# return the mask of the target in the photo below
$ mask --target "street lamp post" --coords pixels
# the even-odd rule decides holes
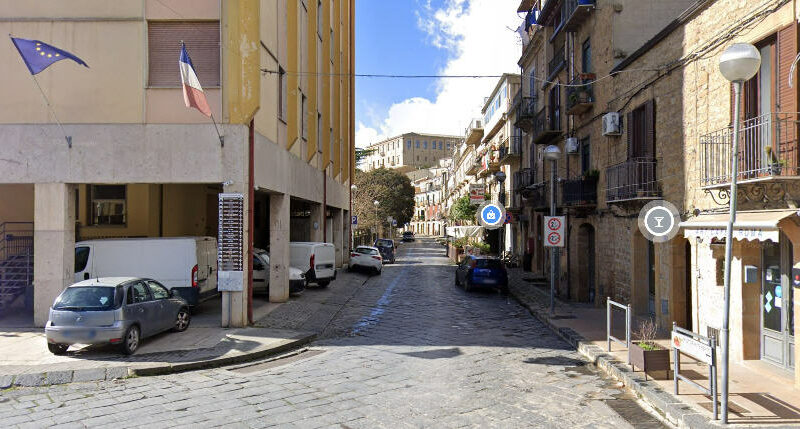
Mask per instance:
[[[556,177],[557,162],[561,155],[561,152],[558,146],[554,145],[550,145],[545,148],[544,153],[544,158],[551,161],[550,199],[550,216],[556,216],[556,210],[555,195],[556,189],[555,183],[557,175]],[[551,314],[555,314],[555,302],[554,298],[555,294],[557,274],[558,267],[556,262],[557,250],[555,247],[551,247],[550,251],[551,255],[550,298],[550,310]]]
[[[375,219],[375,239],[377,240],[379,232],[379,225],[378,208],[380,204],[379,200],[374,200],[373,205],[374,203],[375,209],[375,214],[376,212]]]
[[[724,277],[724,307],[722,333],[722,397],[721,401],[722,409],[722,423],[726,424],[728,420],[729,374],[729,329],[730,307],[730,281],[732,254],[732,236],[734,224],[736,219],[738,162],[739,152],[738,148],[740,127],[740,102],[743,83],[756,75],[760,67],[761,57],[758,49],[752,45],[744,43],[737,43],[730,46],[720,57],[719,68],[722,75],[734,84],[734,108],[733,133],[730,156],[732,161],[730,192],[730,213],[726,231]]]
[[[505,194],[504,183],[506,179],[506,175],[502,170],[495,173],[495,178],[499,185],[500,189],[499,188],[498,198],[500,205],[505,206]],[[502,260],[504,250],[505,226],[505,220],[503,220],[502,225],[500,229],[499,244],[499,255]]]

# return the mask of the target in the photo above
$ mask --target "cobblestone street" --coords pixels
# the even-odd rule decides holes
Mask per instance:
[[[326,310],[332,315],[319,340],[288,358],[240,366],[163,376],[34,388],[18,388],[0,392],[0,427],[99,427],[155,429],[165,427],[332,427],[339,428],[418,427],[564,427],[653,428],[662,426],[612,381],[601,376],[573,350],[512,299],[495,293],[465,292],[453,285],[453,268],[444,256],[444,248],[426,240],[401,246],[397,264],[384,266],[383,274],[372,278],[341,301],[337,311]],[[260,323],[270,328],[270,319]],[[305,317],[297,323],[309,323]]]

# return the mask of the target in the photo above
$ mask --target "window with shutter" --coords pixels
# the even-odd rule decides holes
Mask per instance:
[[[149,72],[148,85],[152,87],[181,87],[181,81],[178,62],[180,54],[180,42],[184,42],[201,85],[205,87],[220,87],[220,28],[219,21],[148,21],[148,58]]]
[[[655,158],[655,104],[654,100],[649,100],[628,113],[626,118],[628,149],[628,158]]]

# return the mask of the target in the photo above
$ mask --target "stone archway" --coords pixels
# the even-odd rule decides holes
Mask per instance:
[[[580,302],[590,302],[594,303],[597,297],[596,276],[595,229],[591,224],[585,223],[578,228],[578,233],[576,238],[577,268],[576,290],[574,292],[575,299]]]

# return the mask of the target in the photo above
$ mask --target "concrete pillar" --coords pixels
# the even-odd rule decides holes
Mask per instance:
[[[311,211],[310,226],[311,230],[310,236],[312,242],[324,242],[323,228],[325,220],[324,212],[323,212],[321,204],[311,203]]]
[[[349,264],[350,258],[350,253],[352,249],[353,245],[352,238],[352,226],[351,211],[343,210],[343,245],[343,264]]]
[[[269,296],[270,302],[286,302],[289,298],[289,277],[288,268],[290,264],[290,197],[286,194],[276,194],[270,194],[270,263]]]
[[[343,238],[343,211],[340,209],[331,209],[333,216],[331,228],[332,227],[333,240],[332,241],[335,247],[335,256],[336,258],[335,263],[337,268],[341,268],[343,263],[343,257],[345,249]]]
[[[34,185],[34,324],[38,327],[44,327],[49,317],[49,309],[60,292],[74,281],[75,209],[75,185],[60,183],[43,183]]]
[[[248,292],[252,285],[248,283],[248,272],[251,268],[251,261],[248,255],[248,242],[250,235],[247,211],[249,206],[249,198],[246,178],[228,185],[224,186],[224,193],[240,193],[244,195],[244,199],[243,203],[245,208],[243,234],[244,234],[243,247],[243,260],[244,284],[243,291],[239,292],[222,292],[221,305],[221,327],[244,327],[248,325]]]

